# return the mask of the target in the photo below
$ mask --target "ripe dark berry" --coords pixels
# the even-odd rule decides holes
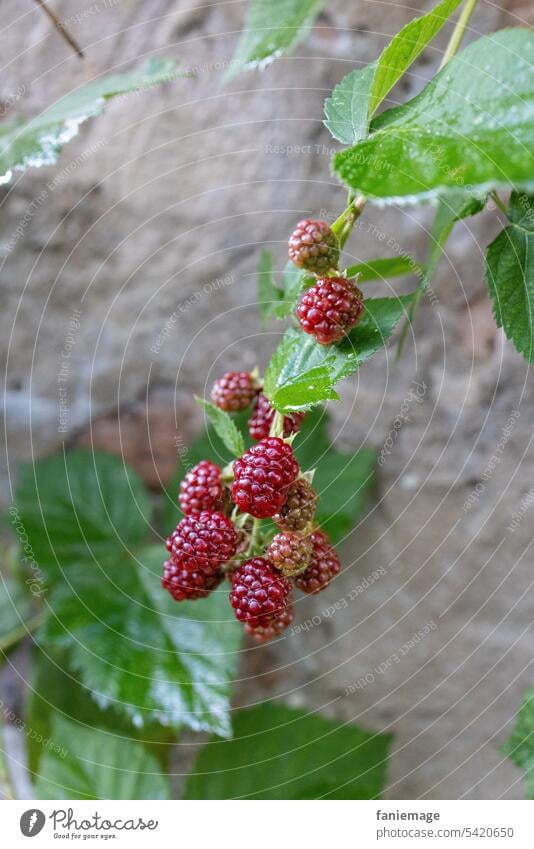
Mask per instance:
[[[303,572],[308,566],[312,552],[313,545],[310,537],[301,537],[293,532],[287,531],[275,535],[271,542],[267,551],[267,556],[275,568],[287,577],[293,577]]]
[[[312,536],[313,549],[309,567],[295,579],[295,584],[300,590],[309,594],[314,594],[323,590],[340,571],[340,561],[326,534],[317,530]]]
[[[305,478],[299,478],[288,488],[287,500],[278,513],[273,517],[276,524],[281,530],[290,531],[302,532],[308,529],[314,517],[318,497],[315,491]]]
[[[249,431],[252,438],[257,441],[269,436],[270,430],[275,414],[275,410],[265,395],[261,392],[257,399],[248,423]],[[300,412],[294,412],[283,417],[283,434],[284,438],[288,437],[299,430],[305,414]]]
[[[296,266],[318,274],[323,274],[337,268],[339,260],[339,247],[337,238],[327,223],[323,221],[301,220],[289,240],[289,257]]]
[[[246,409],[252,402],[257,395],[258,389],[252,374],[245,372],[228,372],[216,380],[211,391],[211,400],[218,407],[228,412],[237,412]]]
[[[179,503],[184,514],[189,515],[206,510],[216,511],[222,507],[224,487],[221,478],[221,469],[211,461],[203,460],[188,472],[180,484]]]
[[[356,325],[363,311],[363,294],[356,286],[347,279],[342,277],[319,278],[315,285],[303,293],[297,307],[296,313],[302,328],[305,332],[314,336],[320,344],[328,344],[340,341],[348,330]]]
[[[279,615],[272,618],[268,625],[261,625],[254,628],[249,623],[245,624],[245,633],[250,636],[258,643],[263,643],[277,636],[281,633],[292,623],[294,615],[292,606],[290,605],[283,611]]]
[[[203,511],[203,512],[186,517],[180,521],[175,530],[167,540],[167,549],[171,555],[171,559],[190,570],[196,569],[208,573],[214,573],[218,567],[233,557],[236,551],[238,542],[238,535],[230,519],[220,512]]]
[[[195,569],[191,570],[181,563],[169,560],[164,562],[163,567],[162,587],[167,590],[176,601],[193,600],[206,597],[210,592],[218,586],[225,575],[220,571],[211,574]]]
[[[232,486],[232,498],[241,510],[257,518],[268,518],[279,512],[286,500],[289,486],[293,483],[300,471],[291,447],[281,439],[276,437],[268,437],[253,446],[240,458],[233,463],[234,478]]]
[[[282,615],[288,607],[291,587],[289,581],[273,568],[272,564],[264,558],[258,556],[248,561],[232,573],[232,586],[229,598],[236,617],[240,621],[249,625],[250,629],[265,628],[272,624],[274,619]]]

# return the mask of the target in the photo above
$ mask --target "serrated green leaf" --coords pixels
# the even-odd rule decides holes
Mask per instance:
[[[511,199],[509,214],[510,223],[497,237],[488,248],[486,255],[486,275],[497,325],[503,328],[507,337],[528,362],[534,363],[534,198],[514,192]]]
[[[526,784],[528,797],[534,800],[534,689],[530,688],[523,696],[516,722],[509,739],[503,749],[510,759],[520,768],[525,771]]]
[[[465,191],[470,194],[510,185],[526,189],[534,185],[533,171],[534,123],[533,117],[534,79],[532,60],[534,49],[534,33],[526,28],[503,30],[475,41],[450,61],[415,98],[401,106],[384,112],[372,122],[370,136],[352,148],[334,155],[333,164],[335,171],[344,183],[363,194],[383,203],[410,203]]]
[[[272,255],[270,251],[263,250],[260,255],[260,259],[258,271],[258,300],[261,318],[264,323],[270,318],[275,316],[278,317],[278,311],[284,295],[283,291],[276,285],[273,272]]]
[[[335,138],[345,144],[350,145],[365,138],[368,134],[369,122],[373,114],[397,82],[410,67],[430,41],[435,37],[462,0],[442,0],[434,9],[404,26],[383,51],[378,61],[347,75],[333,91],[331,97],[325,101],[326,126]]]
[[[307,35],[315,18],[323,4],[322,0],[250,0],[246,16],[245,27],[241,35],[225,79],[233,77],[239,70],[262,67],[294,46]]]
[[[21,468],[15,495],[15,503],[36,562],[52,576],[73,563],[81,560],[98,563],[101,558],[112,556],[121,557],[142,540],[149,526],[150,504],[143,486],[136,474],[120,458],[113,455],[83,451],[75,451],[41,460],[34,464],[27,464]]]
[[[59,715],[54,718],[51,735],[57,749],[47,749],[40,762],[36,783],[37,797],[43,799],[72,799],[115,800],[168,799],[170,794],[168,777],[162,773],[157,761],[140,743],[131,741],[96,727],[88,727],[68,720]]]
[[[196,400],[205,411],[211,424],[225,446],[235,457],[241,456],[244,452],[244,440],[242,434],[229,414],[211,403],[196,396]]]
[[[348,267],[345,272],[347,277],[351,278],[357,276],[358,278],[358,284],[370,281],[381,280],[391,277],[402,276],[410,274],[422,274],[422,267],[417,263],[409,255],[401,255],[397,257],[373,259]]]
[[[316,404],[326,400],[338,400],[337,392],[333,391],[328,358],[321,364],[295,371],[295,361],[301,361],[299,349],[304,339],[303,335],[297,332],[291,336],[285,335],[273,355],[266,370],[264,377],[263,392],[277,410],[282,413],[306,410]]]
[[[229,713],[230,688],[236,671],[241,629],[228,606],[227,589],[224,585],[201,602],[184,602],[177,604],[161,586],[161,569],[165,554],[163,545],[143,551],[138,562],[128,558],[102,563],[98,571],[81,564],[71,567],[67,576],[52,589],[48,598],[51,614],[40,635],[45,648],[54,651],[67,650],[70,664],[102,709],[110,707],[126,716],[139,728],[157,722],[166,727],[175,728],[185,725],[197,731],[210,731],[227,737],[231,732]]]
[[[187,74],[177,73],[175,61],[164,58],[153,58],[143,68],[127,73],[113,75],[96,79],[71,92],[27,123],[11,122],[0,126],[0,185],[10,182],[13,171],[55,163],[63,146],[77,134],[79,126],[86,120],[103,112],[107,99],[171,80]]]
[[[379,797],[384,787],[389,747],[392,739],[390,735],[369,732],[354,725],[337,723],[317,715],[271,703],[266,703],[257,707],[236,712],[234,721],[235,735],[233,741],[210,741],[201,751],[186,784],[185,798],[190,799],[341,799],[370,799]]]

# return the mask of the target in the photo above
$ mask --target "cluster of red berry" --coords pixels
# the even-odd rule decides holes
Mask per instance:
[[[316,593],[325,588],[340,569],[340,562],[326,535],[314,525],[317,495],[306,476],[301,473],[289,439],[300,428],[304,413],[294,412],[277,422],[279,435],[273,435],[276,413],[253,374],[246,372],[230,372],[218,379],[212,388],[211,399],[216,406],[228,412],[239,412],[251,408],[248,431],[256,443],[226,470],[205,459],[188,472],[181,484],[178,502],[185,516],[167,540],[169,558],[164,565],[162,584],[177,601],[204,598],[227,576],[231,581],[230,602],[237,619],[244,624],[246,633],[259,642],[273,638],[292,622],[291,580],[303,593]],[[339,276],[321,276],[312,288],[305,291],[297,307],[297,315],[302,327],[323,345],[338,341],[357,323],[363,309],[362,293],[346,278]],[[290,240],[288,253],[295,264],[313,273],[331,274],[338,267],[339,247],[335,235],[325,222],[301,221]],[[278,532],[256,533],[261,519],[272,519]]]

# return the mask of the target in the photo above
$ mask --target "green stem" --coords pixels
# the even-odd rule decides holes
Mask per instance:
[[[247,557],[253,555],[254,548],[256,544],[260,529],[261,525],[261,519],[255,518],[253,522],[252,528],[249,540],[249,543],[247,551]]]
[[[467,0],[464,6],[452,33],[440,65],[440,69],[444,67],[457,52],[459,48],[468,25],[477,3],[477,0]]]
[[[491,196],[496,205],[500,210],[502,212],[507,216],[507,209],[506,205],[498,195],[496,191],[491,192]]]
[[[332,225],[332,230],[338,238],[340,248],[343,248],[346,241],[356,220],[358,219],[366,204],[366,199],[363,195],[359,195],[353,200],[352,200],[344,211]]]
[[[34,616],[34,617],[8,633],[0,640],[0,652],[6,652],[22,639],[34,631],[45,621],[46,615],[46,611],[42,611]]]

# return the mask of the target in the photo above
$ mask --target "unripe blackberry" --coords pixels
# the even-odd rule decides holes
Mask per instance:
[[[279,617],[288,609],[291,587],[288,580],[274,569],[269,561],[261,557],[257,557],[248,561],[232,573],[232,586],[229,598],[236,617],[240,621],[248,625],[251,629],[264,628],[272,624],[274,619]]]
[[[175,530],[167,539],[167,549],[171,555],[171,559],[189,570],[198,570],[207,573],[213,573],[224,563],[231,559],[236,552],[238,541],[238,535],[230,519],[220,512],[203,511],[203,512],[186,517],[180,521]]]
[[[291,531],[287,531],[275,535],[270,544],[267,550],[266,555],[275,568],[279,570],[285,577],[294,577],[304,571],[308,566],[312,552],[313,544],[310,537],[301,537]]]
[[[279,512],[286,500],[288,488],[298,476],[299,468],[291,447],[281,439],[276,437],[268,437],[253,446],[240,458],[233,463],[234,477],[232,487],[232,499],[241,510],[257,518],[268,518]]]
[[[211,591],[217,587],[223,578],[223,573],[219,571],[209,574],[203,571],[195,569],[191,570],[180,563],[168,559],[163,565],[162,587],[167,590],[176,601],[193,600],[206,597]]]
[[[288,251],[290,260],[298,267],[317,274],[323,274],[338,268],[339,256],[339,247],[337,237],[325,221],[301,220],[289,240]]]
[[[228,412],[236,412],[244,410],[250,405],[258,393],[259,389],[252,374],[248,372],[235,372],[226,373],[215,381],[210,396],[213,403],[218,407]]]
[[[364,308],[363,303],[363,294],[351,281],[343,277],[330,277],[319,279],[315,285],[303,293],[297,306],[296,313],[302,328],[305,332],[314,336],[320,344],[328,344],[340,341],[348,331],[357,324]]]
[[[190,470],[180,484],[179,504],[184,514],[189,515],[207,510],[220,510],[223,505],[223,499],[224,487],[221,478],[221,469],[211,461],[203,460]]]
[[[282,613],[272,618],[268,625],[261,625],[254,628],[246,622],[244,629],[246,634],[251,637],[258,643],[263,643],[277,636],[285,630],[292,622],[294,617],[292,605],[289,605]]]
[[[318,496],[309,482],[304,478],[300,477],[289,487],[286,501],[280,510],[273,518],[275,523],[281,530],[303,532],[307,530],[313,520],[315,514]]]
[[[320,531],[316,531],[312,535],[313,548],[310,563],[307,569],[295,579],[295,585],[302,591],[309,594],[315,594],[326,588],[330,582],[339,572],[341,567],[339,559],[326,534]]]
[[[269,436],[271,427],[275,414],[275,410],[265,395],[260,393],[253,408],[248,424],[250,434],[253,439],[257,441]],[[293,412],[283,417],[283,436],[286,438],[298,431],[302,423],[305,414],[301,412]]]

